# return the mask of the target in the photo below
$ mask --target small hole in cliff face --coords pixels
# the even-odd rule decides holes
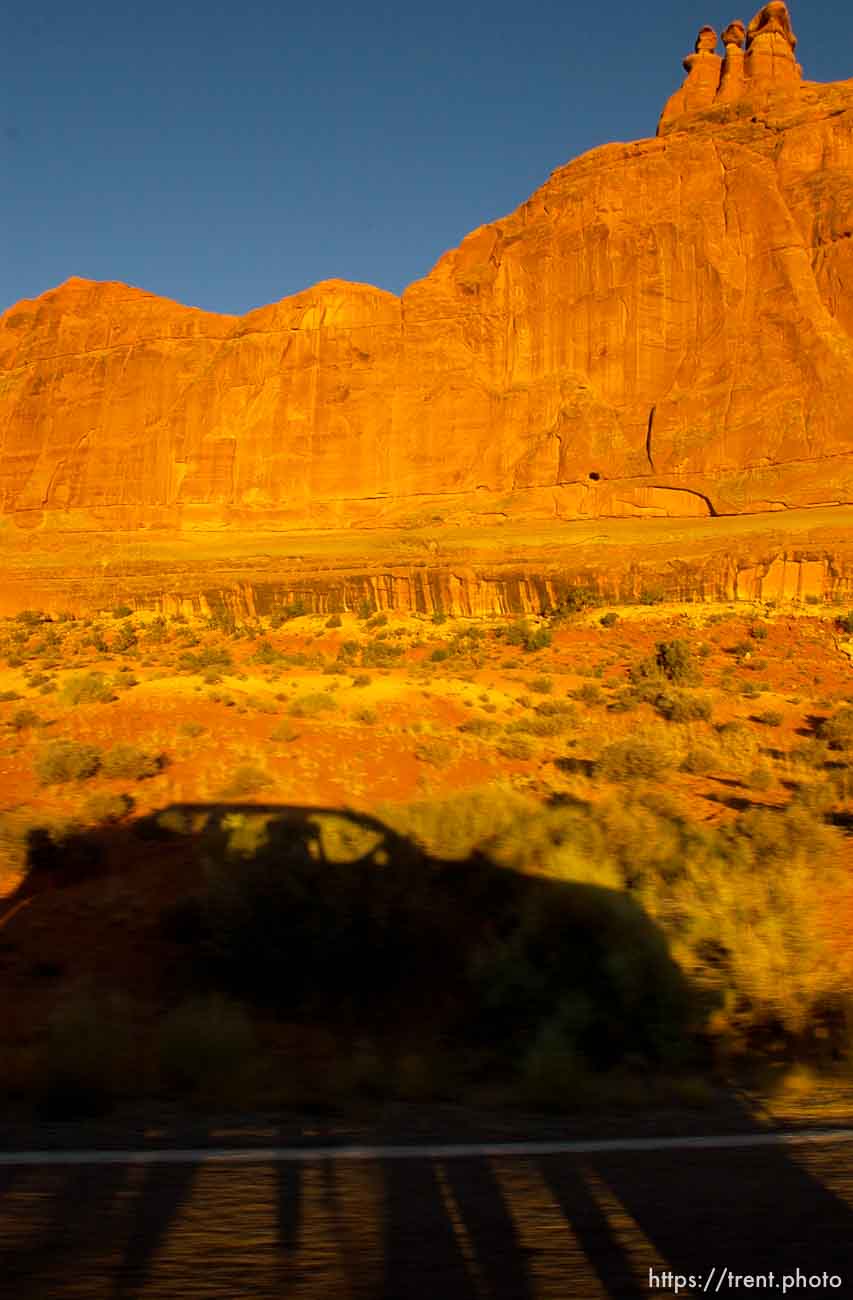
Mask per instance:
[[[588,476],[589,480],[596,482],[600,481],[602,475],[597,471],[591,471]]]

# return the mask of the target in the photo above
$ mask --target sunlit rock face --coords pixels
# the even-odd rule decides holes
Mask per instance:
[[[749,25],[730,23],[720,58],[713,29],[702,29],[684,86],[668,103],[657,138],[602,147],[561,168],[515,213],[474,232],[401,296],[333,279],[241,318],[204,313],[123,285],[73,280],[0,316],[0,509],[10,528],[240,527],[327,528],[631,515],[723,515],[853,501],[853,86],[802,82],[786,7],[774,0]]]

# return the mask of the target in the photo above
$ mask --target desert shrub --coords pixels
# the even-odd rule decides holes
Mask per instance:
[[[766,710],[756,715],[754,720],[758,723],[770,727],[777,727],[781,725],[783,721],[783,716],[780,712],[773,710]]]
[[[338,613],[332,613],[325,623],[325,627],[329,629],[336,629],[342,627],[342,616]]]
[[[568,726],[577,722],[577,711],[573,703],[567,700],[542,700],[535,707],[536,714],[542,717],[561,717]]]
[[[684,723],[694,721],[709,721],[711,716],[711,702],[706,697],[696,696],[685,690],[673,689],[659,693],[655,698],[654,707],[659,715],[669,721],[677,723]]]
[[[41,611],[29,609],[25,609],[18,612],[14,617],[15,622],[28,628],[32,628],[37,626],[48,620],[47,615]]]
[[[267,714],[274,714],[278,712],[278,708],[276,702],[267,695],[246,695],[244,702],[246,709],[255,712]]]
[[[851,949],[831,943],[831,928],[841,900],[850,901],[850,886],[838,859],[836,835],[803,808],[790,807],[787,811],[753,809],[704,839],[701,850],[684,854],[678,873],[667,881],[659,879],[643,896],[653,915],[658,913],[673,936],[674,954],[689,977],[720,995],[711,1028],[732,1043],[759,1045],[785,1038],[792,1044],[829,1042],[848,1027]]]
[[[239,798],[257,793],[272,784],[272,778],[268,773],[255,765],[246,763],[237,767],[226,784],[222,789],[221,793],[224,798]]]
[[[721,761],[718,747],[709,743],[698,742],[690,746],[681,764],[682,770],[695,775],[704,775],[719,767]]]
[[[752,729],[745,723],[738,720],[734,720],[717,727],[718,744],[723,765],[736,771],[750,771],[757,761],[759,751],[759,743]]]
[[[400,659],[405,652],[403,646],[393,645],[381,640],[373,640],[365,645],[362,649],[361,659],[363,667],[381,667],[389,665]]]
[[[250,1021],[244,1009],[237,1003],[220,995],[191,998],[177,1007],[164,1018],[158,1031],[158,1057],[161,1077],[167,1088],[183,1092],[202,1090],[216,1090],[237,1080],[250,1062],[255,1049],[255,1040]]]
[[[0,703],[10,702],[20,700],[22,697],[19,692],[12,690],[8,690],[0,692]]]
[[[56,784],[89,779],[99,771],[102,762],[100,753],[95,746],[67,740],[57,740],[49,743],[36,754],[34,766],[37,778],[42,785]]]
[[[399,835],[409,837],[424,851],[439,859],[462,860],[477,851],[482,851],[494,838],[517,822],[526,826],[534,820],[539,809],[537,804],[501,786],[489,786],[442,799],[424,801],[407,805],[387,805],[381,809],[382,821]]]
[[[758,791],[765,791],[771,788],[775,780],[773,769],[768,763],[759,763],[750,769],[743,778],[745,786]]]
[[[178,725],[178,733],[191,738],[195,738],[205,733],[207,729],[203,724],[193,720],[188,720]]]
[[[10,727],[17,732],[40,725],[42,720],[40,715],[30,708],[24,707],[13,711],[8,721]]]
[[[378,720],[378,714],[376,710],[367,706],[363,706],[353,710],[351,716],[354,721],[367,725],[374,725]]]
[[[269,739],[274,742],[290,743],[299,738],[299,734],[290,721],[284,719],[271,730],[269,734]]]
[[[848,636],[853,636],[853,610],[846,614],[839,616],[836,621],[836,625],[841,632]]]
[[[575,701],[589,705],[598,705],[604,702],[605,697],[601,687],[591,682],[585,682],[579,687],[570,692],[570,698]]]
[[[608,628],[614,626],[619,620],[619,615],[614,611],[609,611],[600,617],[599,621],[602,626]]]
[[[434,610],[431,616],[431,622],[436,625],[441,625],[447,621],[447,615],[443,612],[439,610]]]
[[[429,657],[429,661],[435,663],[446,662],[451,656],[451,650],[445,646],[434,648]]]
[[[698,685],[701,680],[701,674],[694,660],[693,654],[687,642],[680,638],[669,642],[659,642],[656,648],[656,661],[662,675],[675,685],[688,686]]]
[[[126,1007],[119,998],[97,995],[79,988],[57,1007],[50,1019],[39,1065],[36,1099],[39,1111],[47,1118],[58,1119],[80,1118],[101,1115],[110,1109],[120,1088],[126,1080],[132,1042]]]
[[[120,627],[113,638],[111,648],[114,653],[123,653],[131,649],[136,646],[138,638],[132,626],[126,624]]]
[[[521,911],[506,938],[494,942],[475,959],[475,981],[481,1005],[480,1022],[491,1036],[522,1049],[525,1042],[542,1043],[542,1034],[555,1034],[570,1052],[600,1068],[613,1065],[627,1053],[639,1051],[656,1060],[674,1058],[689,1014],[687,990],[659,929],[651,924],[642,907],[626,893],[599,884],[596,863],[586,873],[579,859],[574,877],[566,878],[560,889],[542,880],[523,891]]]
[[[546,716],[536,716],[514,720],[504,726],[507,735],[525,734],[540,737],[552,737],[562,734],[566,729],[566,723],[560,715]]]
[[[233,665],[233,660],[228,650],[224,647],[215,645],[205,646],[197,652],[190,650],[185,651],[178,657],[178,667],[184,671],[203,674],[209,671],[219,674],[232,671]]]
[[[135,801],[127,793],[113,794],[102,792],[91,795],[84,801],[81,811],[84,822],[92,824],[115,823],[121,821],[133,811]]]
[[[657,604],[664,603],[666,599],[666,593],[662,587],[656,586],[649,586],[642,589],[638,598],[640,604],[647,606]]]
[[[455,748],[451,742],[439,737],[424,737],[415,744],[413,750],[414,756],[418,761],[441,767],[445,766],[452,761],[456,753]]]
[[[68,677],[62,684],[58,697],[61,704],[70,707],[77,707],[88,703],[109,702],[115,699],[113,688],[103,673],[91,672]]]
[[[500,724],[492,719],[475,716],[458,725],[458,730],[463,733],[489,738],[497,734],[502,730]]]
[[[282,658],[282,653],[275,649],[267,639],[263,639],[259,644],[251,658],[254,663],[271,665],[280,662]]]
[[[330,711],[334,711],[337,707],[337,702],[332,694],[324,692],[315,692],[298,697],[290,704],[288,711],[292,717],[314,717]]]
[[[521,735],[512,734],[504,737],[497,746],[498,752],[504,757],[513,761],[517,760],[524,761],[530,759],[533,753],[533,745]]]
[[[308,605],[303,599],[297,598],[286,605],[280,610],[276,611],[270,618],[270,625],[274,630],[280,627],[286,622],[305,616],[310,612]]]
[[[130,607],[125,604],[121,604],[112,610],[112,617],[116,619],[123,619],[132,615],[133,611]]]
[[[611,780],[626,780],[637,779],[652,780],[664,774],[676,765],[677,757],[671,742],[663,735],[651,731],[637,733],[622,740],[605,745],[600,754],[597,765],[603,776]]]
[[[115,746],[102,757],[102,772],[106,777],[139,780],[155,776],[164,767],[164,758],[162,754],[143,750],[131,744],[124,743]]]
[[[768,634],[768,629],[766,625],[762,623],[755,623],[749,627],[749,633],[750,637],[756,640],[763,640],[767,638]]]
[[[843,750],[853,747],[853,706],[848,705],[842,708],[832,716],[821,723],[818,730],[819,738],[826,743],[834,750]]]
[[[385,627],[388,623],[388,617],[386,613],[380,612],[371,617],[368,621],[366,625],[368,629],[373,629]]]
[[[522,1060],[520,1084],[523,1100],[536,1107],[559,1110],[577,1103],[579,1099],[600,1091],[600,1082],[595,1081],[588,1063],[581,1055],[573,1038],[571,1025],[565,1026],[560,1015],[545,1020]]]
[[[523,641],[523,649],[527,652],[533,653],[548,647],[552,641],[552,633],[545,627],[537,627],[526,634]]]

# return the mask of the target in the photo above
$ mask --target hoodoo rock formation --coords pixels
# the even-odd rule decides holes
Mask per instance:
[[[10,528],[339,527],[610,515],[724,515],[853,502],[853,82],[820,85],[802,80],[786,6],[773,0],[750,23],[727,26],[721,59],[713,30],[703,27],[682,88],[667,103],[657,138],[599,148],[559,169],[515,214],[475,231],[400,297],[366,286],[331,280],[238,319],[195,310],[126,286],[73,280],[0,316],[0,510]]]

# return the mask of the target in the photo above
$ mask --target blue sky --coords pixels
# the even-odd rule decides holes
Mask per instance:
[[[663,0],[645,8],[619,0],[581,5],[551,0],[385,4],[375,0],[290,5],[270,0],[155,0],[133,7],[120,0],[44,0],[5,14],[0,52],[0,312],[21,298],[34,297],[72,275],[119,280],[207,309],[241,313],[332,276],[364,281],[399,293],[475,227],[512,211],[562,163],[603,142],[652,136],[660,109],[683,75],[679,64],[703,22],[721,29],[734,18],[753,15],[714,0]],[[806,77],[821,81],[853,77],[853,9],[848,0],[790,5]]]

